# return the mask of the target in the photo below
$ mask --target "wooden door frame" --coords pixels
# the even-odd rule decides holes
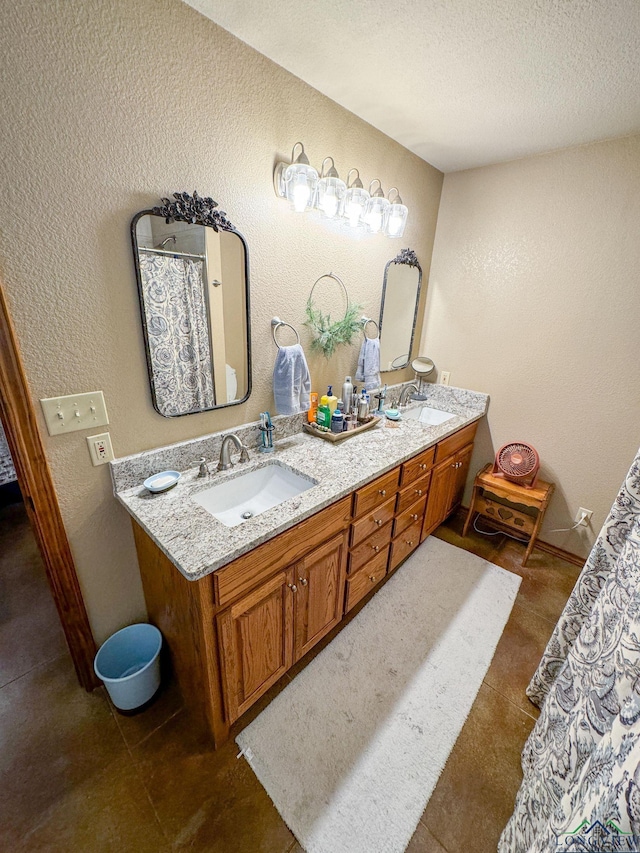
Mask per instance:
[[[80,684],[89,691],[100,684],[92,668],[96,647],[88,619],[50,470],[46,458],[13,324],[11,319],[2,281],[0,277],[0,414],[30,523],[44,563],[46,574]]]

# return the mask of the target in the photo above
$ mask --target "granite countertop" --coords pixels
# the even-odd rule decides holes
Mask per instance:
[[[196,580],[208,574],[343,497],[452,433],[484,416],[488,405],[488,395],[445,386],[430,386],[433,390],[424,403],[412,403],[406,410],[424,405],[455,413],[455,417],[438,426],[425,426],[407,417],[396,423],[383,419],[379,426],[334,445],[300,431],[305,415],[273,419],[280,437],[275,443],[275,453],[267,455],[251,450],[249,463],[235,464],[228,472],[213,473],[208,479],[197,478],[198,468],[192,461],[202,455],[216,460],[223,433],[115,460],[111,464],[115,496],[188,580]],[[292,469],[317,483],[306,491],[234,527],[225,526],[191,498],[198,492],[273,462]],[[151,494],[141,483],[150,474],[173,467],[183,473],[177,486],[161,494]],[[257,447],[255,423],[232,430],[250,447]]]

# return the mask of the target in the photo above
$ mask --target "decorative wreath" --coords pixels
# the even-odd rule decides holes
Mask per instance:
[[[359,330],[361,326],[359,315],[362,310],[362,306],[351,304],[344,284],[340,278],[333,273],[329,273],[318,278],[312,287],[306,306],[306,316],[305,325],[315,334],[310,346],[313,351],[320,351],[326,359],[330,359],[338,346],[344,344],[351,344],[353,337]],[[347,305],[344,317],[340,320],[332,322],[330,314],[324,315],[315,305],[313,301],[313,293],[316,286],[324,278],[332,278],[342,287]]]

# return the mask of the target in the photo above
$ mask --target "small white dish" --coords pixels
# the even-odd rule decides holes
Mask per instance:
[[[159,493],[167,490],[175,485],[181,477],[180,473],[176,471],[164,471],[147,478],[144,482],[143,486],[153,493]]]

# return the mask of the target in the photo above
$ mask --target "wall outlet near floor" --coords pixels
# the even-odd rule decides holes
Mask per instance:
[[[445,385],[449,385],[450,383],[450,371],[442,371],[440,375],[440,384]]]
[[[584,526],[585,527],[589,525],[593,512],[590,510],[580,507],[577,512],[575,517],[574,522],[580,526]]]
[[[114,459],[114,456],[109,432],[103,434],[86,437],[93,466],[102,465]]]

